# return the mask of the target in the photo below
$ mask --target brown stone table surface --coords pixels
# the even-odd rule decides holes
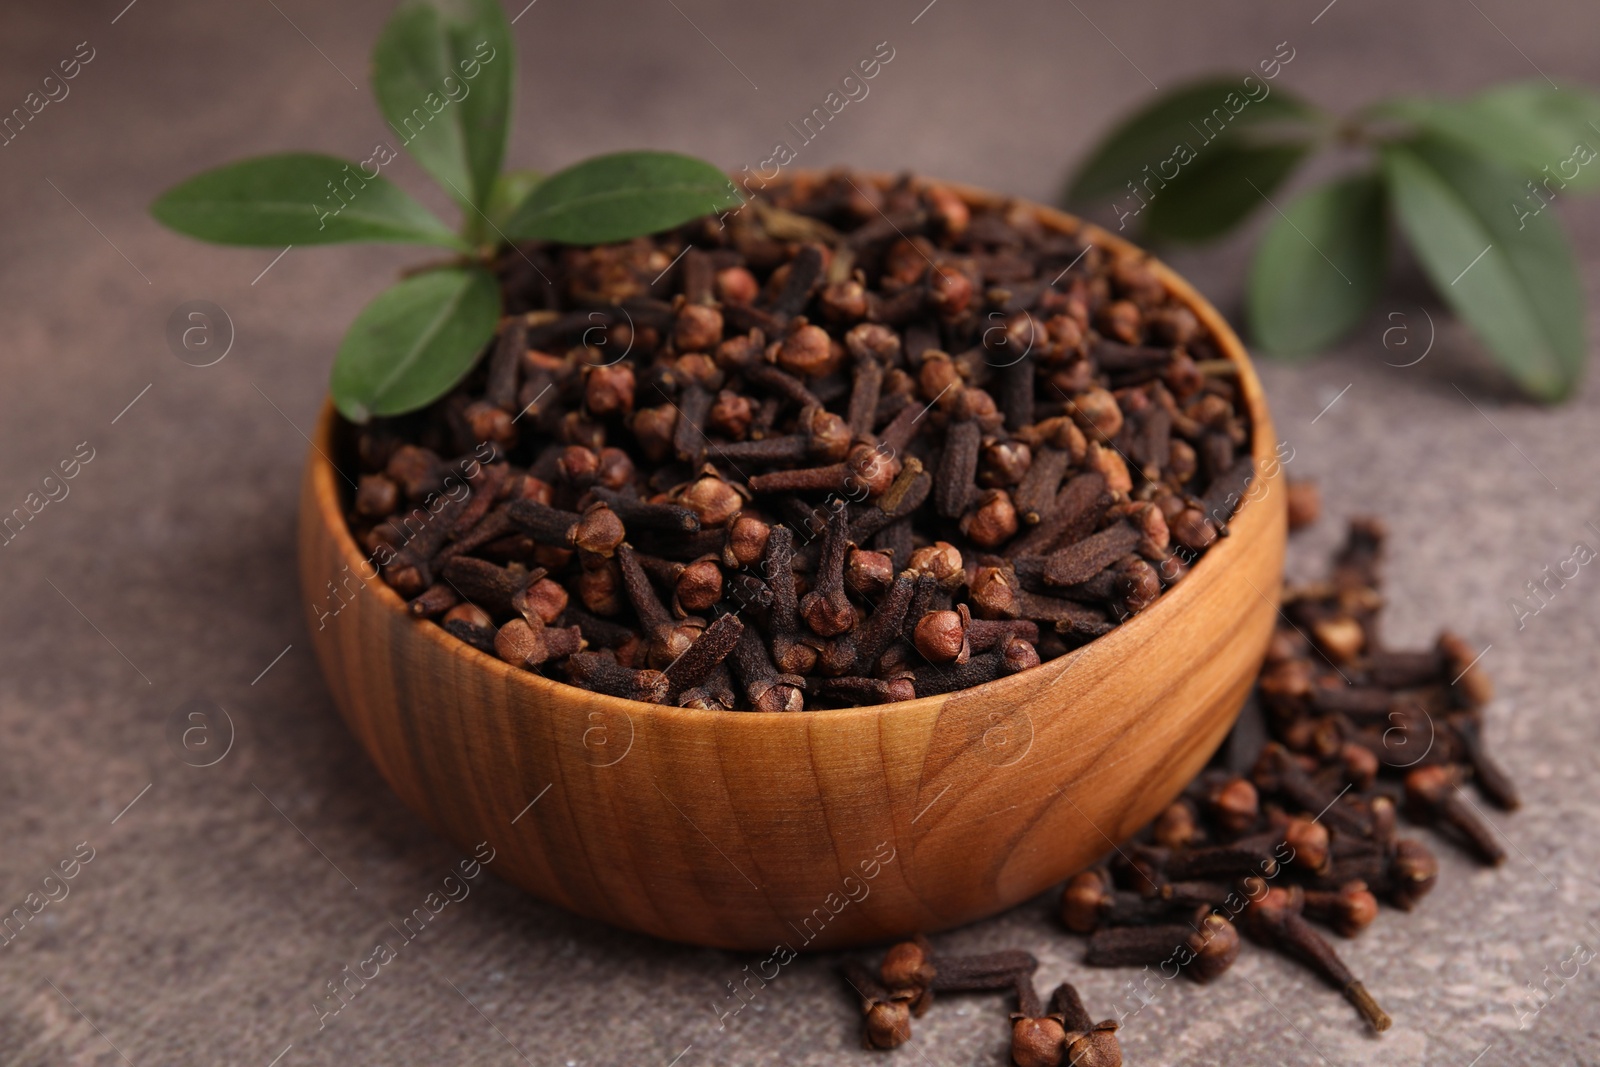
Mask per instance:
[[[0,1065],[375,1064],[710,1065],[871,1063],[829,957],[792,962],[735,1016],[726,991],[760,958],[668,945],[577,920],[485,875],[319,1029],[318,999],[444,881],[458,854],[400,807],[341,724],[311,658],[293,581],[294,513],[306,439],[343,326],[417,250],[383,247],[248,250],[212,248],[163,231],[144,210],[156,193],[199,169],[253,153],[309,148],[361,160],[388,134],[365,87],[370,44],[391,7],[385,2],[89,0],[8,6],[0,14],[0,111],[9,111],[75,51],[94,58],[0,155],[0,512],[10,513],[75,449],[94,458],[0,555],[0,911],[9,912],[76,851],[94,858],[0,954]],[[1071,975],[1096,1016],[1129,1012],[1121,1035],[1129,1064],[1563,1064],[1600,1062],[1600,979],[1592,966],[1551,981],[1577,944],[1599,936],[1600,571],[1587,566],[1519,629],[1509,601],[1582,542],[1600,547],[1600,391],[1592,379],[1568,405],[1548,411],[1505,399],[1468,337],[1407,266],[1351,341],[1315,362],[1262,371],[1295,475],[1321,480],[1327,517],[1293,546],[1294,568],[1313,574],[1351,513],[1376,512],[1391,523],[1389,634],[1397,643],[1422,644],[1445,622],[1482,645],[1499,690],[1488,733],[1528,798],[1522,813],[1492,816],[1511,846],[1505,867],[1480,870],[1443,843],[1440,888],[1411,916],[1388,911],[1345,954],[1397,1020],[1383,1038],[1368,1037],[1340,998],[1291,965],[1252,949],[1212,987],[1175,982],[1135,1013],[1126,971],[1090,971],[1054,921],[1051,894],[941,939],[952,950],[1024,946],[1041,957],[1041,986]],[[731,167],[760,164],[858,60],[887,40],[895,56],[858,100],[801,149],[795,165],[907,169],[1048,200],[1068,167],[1123,108],[1200,71],[1249,68],[1287,42],[1295,57],[1274,85],[1347,109],[1386,92],[1464,91],[1505,78],[1600,79],[1595,8],[1578,0],[1417,0],[993,3],[964,0],[742,4],[718,0],[514,3],[521,69],[512,159],[546,169],[601,151],[644,146],[684,149]],[[1003,1063],[1008,1030],[997,1000],[948,998],[886,1062],[934,1066]],[[226,358],[204,369],[178,361],[165,339],[172,309],[201,298],[225,308],[236,334]],[[1240,238],[1168,257],[1235,316],[1246,253],[1268,210]],[[233,747],[210,768],[182,763],[169,735],[188,700],[220,703],[236,725]],[[1600,292],[1600,205],[1562,198],[1591,303]],[[411,162],[387,172],[443,210]],[[1528,982],[1556,994],[1537,1015],[1527,1009]]]

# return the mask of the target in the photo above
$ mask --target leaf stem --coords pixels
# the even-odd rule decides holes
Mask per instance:
[[[475,248],[480,247],[490,242],[490,236],[487,231],[487,223],[482,214],[467,205],[468,210],[464,214],[461,236],[467,243]]]
[[[401,279],[407,279],[435,270],[451,268],[460,268],[480,264],[484,258],[477,254],[462,254],[438,259],[425,261],[403,268],[400,272]]]

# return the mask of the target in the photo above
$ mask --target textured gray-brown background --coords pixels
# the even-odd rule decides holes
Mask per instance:
[[[253,283],[275,252],[208,248],[161,230],[144,211],[154,194],[195,170],[250,153],[298,148],[362,159],[387,133],[365,90],[367,54],[389,2],[93,0],[8,6],[0,17],[0,112],[87,40],[96,57],[0,156],[0,512],[9,512],[82,441],[96,457],[0,556],[0,911],[10,911],[84,840],[96,857],[0,957],[0,1064],[443,1064],[869,1064],[828,959],[795,962],[719,1032],[714,1008],[751,958],[656,943],[572,919],[485,877],[319,1032],[313,1000],[441,882],[456,854],[401,809],[340,724],[310,656],[292,579],[295,488],[341,328],[415,251],[296,248]],[[1595,383],[1555,412],[1497,400],[1464,335],[1406,271],[1356,339],[1314,365],[1264,369],[1280,432],[1297,450],[1290,471],[1322,480],[1330,519],[1297,546],[1298,564],[1321,556],[1349,512],[1372,509],[1393,524],[1391,634],[1421,643],[1444,621],[1482,643],[1501,691],[1489,731],[1530,801],[1522,814],[1495,817],[1514,847],[1505,868],[1481,871],[1447,850],[1439,889],[1414,916],[1389,912],[1345,953],[1397,1019],[1382,1039],[1368,1038],[1341,1000],[1292,967],[1252,950],[1214,987],[1170,986],[1122,1031],[1129,1063],[1560,1064],[1600,1061],[1600,976],[1585,968],[1520,1032],[1516,999],[1570,954],[1600,913],[1596,694],[1600,572],[1589,566],[1519,632],[1506,601],[1581,540],[1600,545]],[[887,39],[896,58],[798,161],[920,171],[1044,199],[1111,117],[1152,91],[1211,68],[1247,68],[1288,40],[1296,56],[1276,84],[1342,108],[1391,91],[1465,90],[1506,78],[1600,79],[1595,8],[1579,0],[1370,0],[1018,3],[953,0],[815,4],[538,0],[516,22],[522,64],[512,159],[543,168],[624,146],[676,147],[733,166],[757,163],[856,61]],[[1112,1014],[1128,973],[1084,970],[1044,898],[944,939],[952,947],[1024,945],[1040,955],[1045,986],[1070,973],[1097,1014]],[[932,1065],[1002,1063],[1006,1030],[996,1001],[946,1000],[889,1062]],[[238,330],[231,354],[205,370],[175,360],[163,337],[168,313],[191,298],[222,304]],[[164,733],[176,709],[196,696],[224,704],[240,729],[231,753],[208,770],[180,763]],[[1247,240],[1171,258],[1232,314]],[[1563,201],[1591,303],[1600,295],[1600,206]],[[442,209],[408,161],[388,173]],[[1401,371],[1428,335],[1426,311],[1440,327],[1429,358]],[[1414,347],[1385,351],[1382,330],[1405,324]]]

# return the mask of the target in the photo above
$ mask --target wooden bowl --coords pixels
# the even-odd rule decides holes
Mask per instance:
[[[1221,316],[1177,275],[1158,265],[1162,281],[1199,319],[1234,363],[1252,421],[1259,482],[1220,540],[1152,607],[1076,652],[976,689],[891,705],[787,714],[700,711],[643,704],[591,693],[509,666],[406,614],[402,599],[372,574],[343,519],[331,404],[323,411],[304,479],[299,525],[300,578],[312,640],[336,704],[398,797],[466,852],[488,841],[494,873],[552,904],[620,926],[677,941],[748,950],[832,948],[952,927],[996,913],[1061,881],[1146,824],[1201,770],[1232,724],[1257,672],[1274,625],[1286,537],[1286,507],[1269,414],[1245,350]],[[1066,214],[1039,206],[1044,223],[1115,251],[1132,246]],[[972,203],[996,203],[994,194],[951,185]]]

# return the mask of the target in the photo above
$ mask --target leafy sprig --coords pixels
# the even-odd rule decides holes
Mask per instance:
[[[165,192],[150,207],[155,218],[176,231],[214,243],[262,247],[359,242],[393,242],[444,247],[458,254],[455,262],[428,267],[383,291],[360,312],[339,346],[329,387],[339,411],[354,422],[416,410],[446,394],[473,368],[494,335],[504,307],[491,264],[507,242],[539,240],[579,244],[615,242],[663,230],[741,202],[727,176],[709,163],[676,153],[640,150],[593,157],[546,177],[529,170],[503,170],[516,72],[512,31],[497,0],[407,0],[388,22],[373,48],[372,84],[381,112],[406,149],[458,204],[462,220],[455,230],[380,173],[395,154],[386,145],[358,164],[314,153],[282,153],[239,161],[202,173]]]
[[[1368,158],[1363,167],[1305,191],[1282,207],[1256,249],[1247,287],[1247,319],[1254,341],[1269,354],[1304,357],[1344,337],[1368,315],[1388,275],[1391,220],[1443,300],[1476,332],[1493,358],[1526,394],[1546,402],[1567,398],[1581,378],[1587,354],[1584,304],[1572,250],[1549,206],[1562,195],[1600,187],[1600,93],[1531,83],[1496,86],[1466,99],[1404,97],[1382,101],[1343,119],[1279,89],[1243,104],[1238,94],[1243,78],[1198,81],[1165,94],[1116,127],[1077,170],[1063,200],[1080,208],[1120,196],[1119,226],[1134,219],[1148,237],[1201,242],[1219,237],[1262,208],[1314,152],[1338,145],[1360,147]]]

